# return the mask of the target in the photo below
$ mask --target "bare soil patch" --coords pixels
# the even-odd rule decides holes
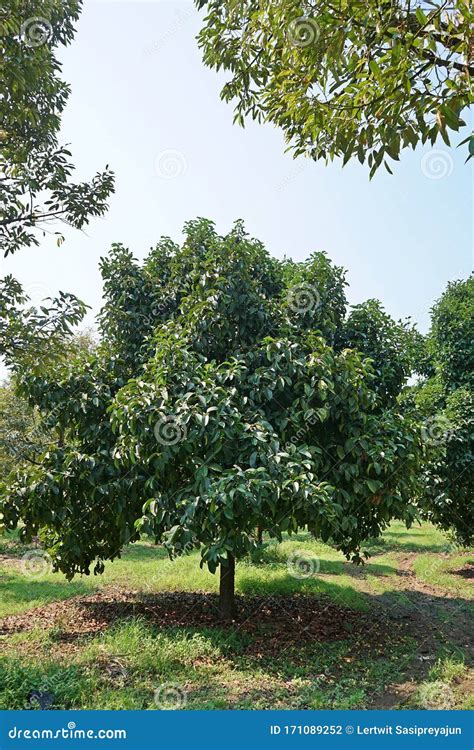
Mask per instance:
[[[166,593],[146,596],[116,588],[109,588],[96,593],[49,604],[18,615],[10,616],[0,620],[0,636],[37,629],[59,631],[58,640],[67,643],[102,631],[128,617],[142,617],[160,628],[183,627],[217,627],[248,634],[251,638],[246,652],[257,657],[280,654],[284,650],[310,642],[342,640],[374,637],[374,630],[381,632],[388,627],[384,618],[355,611],[335,604],[328,598],[300,595],[264,597],[260,596],[237,597],[238,615],[234,621],[225,623],[219,620],[217,595],[203,593]]]
[[[474,564],[469,563],[462,568],[458,570],[451,571],[451,574],[460,576],[466,579],[474,579]]]

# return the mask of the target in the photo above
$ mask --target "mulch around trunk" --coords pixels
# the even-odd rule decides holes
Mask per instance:
[[[35,628],[47,630],[54,628],[60,631],[60,640],[71,641],[84,636],[97,634],[127,618],[140,617],[160,628],[185,627],[218,627],[249,634],[252,638],[252,650],[262,648],[266,651],[311,641],[329,641],[353,638],[378,628],[374,612],[369,615],[343,607],[322,596],[287,595],[269,597],[259,596],[236,596],[238,614],[235,620],[224,623],[218,617],[218,595],[203,593],[182,593],[174,592],[146,595],[115,588],[108,588],[96,593],[52,603],[20,614],[0,619],[0,636],[29,631]]]

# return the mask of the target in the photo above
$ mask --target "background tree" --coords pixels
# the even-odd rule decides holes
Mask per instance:
[[[62,436],[60,432],[48,428],[37,407],[30,404],[27,399],[19,394],[15,378],[9,378],[0,385],[0,477],[3,481],[11,473],[18,470],[23,464],[37,464],[44,453],[54,445],[61,442]],[[55,341],[57,350],[55,356],[49,347],[48,352],[49,358],[57,360],[59,349],[64,358],[64,348],[66,347],[68,357],[75,356],[80,352],[85,353],[92,353],[96,345],[93,333],[89,328],[69,338],[66,344],[64,339]],[[21,357],[22,367],[27,367],[30,377],[39,367],[26,358]],[[49,419],[50,424],[54,425],[54,421]]]
[[[77,228],[82,228],[92,216],[103,214],[107,207],[107,200],[113,189],[113,175],[108,169],[95,175],[91,182],[75,183],[69,180],[74,168],[70,160],[71,153],[57,142],[62,115],[71,89],[59,77],[61,66],[56,56],[57,47],[71,43],[74,33],[74,24],[79,16],[82,0],[29,0],[20,3],[15,0],[5,0],[0,11],[0,55],[2,62],[0,72],[0,247],[6,256],[22,247],[39,244],[37,229],[45,231],[48,223],[59,219]]]
[[[270,122],[281,128],[292,152],[327,161],[340,156],[345,164],[352,156],[369,165],[371,177],[382,162],[390,172],[388,158],[398,161],[401,149],[429,141],[432,145],[440,137],[450,145],[450,131],[458,131],[463,124],[462,113],[472,100],[470,78],[474,71],[472,55],[473,7],[465,0],[446,2],[375,0],[335,3],[330,0],[262,0],[258,2],[226,0],[196,0],[197,7],[208,12],[198,39],[207,66],[228,71],[231,76],[221,92],[226,101],[236,100],[235,120],[243,124],[246,117]],[[474,135],[469,142],[469,154],[474,155]]]
[[[78,0],[27,0],[23,2],[4,0],[0,13],[0,250],[6,256],[26,246],[38,245],[41,232],[49,231],[50,223],[60,221],[81,229],[92,216],[103,214],[107,207],[107,200],[113,190],[113,176],[108,168],[88,182],[74,182],[70,180],[74,167],[70,160],[70,152],[57,141],[62,116],[71,89],[60,78],[61,66],[57,58],[57,48],[71,42],[82,3]],[[7,275],[0,283],[0,355],[9,363],[12,359],[25,358],[27,350],[32,361],[45,357],[45,349],[54,350],[56,342],[61,347],[70,328],[82,319],[86,308],[73,294],[60,293],[57,298],[46,300],[38,310],[32,307],[19,282]],[[58,233],[58,244],[63,240]]]
[[[434,306],[432,312],[432,324],[427,343],[427,348],[431,358],[431,376],[420,383],[414,390],[416,404],[425,418],[422,433],[426,448],[426,468],[424,476],[425,485],[422,497],[422,504],[426,516],[446,530],[452,531],[460,544],[471,545],[474,539],[474,365],[474,277],[465,280],[449,283],[443,295]]]
[[[182,248],[164,238],[140,267],[127,250],[117,245],[102,263],[106,300],[100,319],[104,338],[92,355],[67,360],[40,375],[19,372],[20,389],[63,434],[63,444],[44,455],[41,467],[33,467],[11,485],[2,509],[7,529],[23,521],[23,537],[39,532],[59,569],[71,578],[75,573],[103,571],[104,561],[119,556],[124,545],[147,533],[166,545],[171,556],[199,547],[202,561],[212,572],[221,569],[221,615],[226,618],[234,616],[234,561],[256,549],[255,529],[259,527],[278,539],[305,526],[358,563],[365,539],[379,535],[393,517],[410,524],[416,514],[413,498],[419,461],[419,432],[395,402],[387,406],[378,387],[380,375],[364,352],[335,345],[343,330],[345,310],[344,273],[320,253],[299,264],[272,259],[261,243],[248,237],[239,221],[225,238],[217,234],[212,222],[203,219],[187,223]]]
[[[378,300],[372,299],[353,307],[340,328],[338,340],[339,347],[355,348],[370,357],[377,376],[376,386],[379,395],[385,404],[390,405],[395,404],[403,388],[411,374],[420,367],[420,355],[421,337],[409,319],[404,321],[395,321],[386,313]]]
[[[461,387],[474,388],[474,279],[471,275],[468,279],[449,283],[444,293],[432,310],[432,324],[428,342],[428,346],[431,351],[432,359],[446,390],[451,391]]]
[[[19,464],[29,459],[33,460],[44,452],[46,442],[44,433],[38,416],[25,400],[21,398],[15,393],[14,384],[6,380],[0,387],[0,477],[4,480],[12,472],[17,469]]]

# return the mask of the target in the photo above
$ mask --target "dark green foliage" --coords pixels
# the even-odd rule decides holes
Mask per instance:
[[[457,541],[466,546],[471,545],[474,539],[474,395],[471,388],[463,387],[452,392],[446,399],[445,407],[434,419],[434,423],[443,434],[427,467],[425,492],[423,498],[423,504],[428,518],[445,530],[454,532]]]
[[[433,308],[431,329],[428,339],[428,344],[434,375],[415,389],[415,402],[426,420],[422,433],[426,443],[426,455],[425,485],[422,501],[425,515],[444,529],[451,529],[460,543],[470,545],[474,539],[474,407],[473,371],[474,353],[474,280],[471,276],[468,280],[450,283],[443,295]]]
[[[93,566],[101,573],[104,560],[116,557],[124,545],[150,532],[176,556],[199,545],[203,561],[213,571],[231,555],[238,558],[254,549],[257,525],[276,538],[305,526],[358,561],[365,538],[376,536],[396,517],[409,524],[417,513],[412,503],[419,462],[419,434],[410,417],[381,397],[383,377],[361,351],[331,345],[345,332],[344,272],[319,253],[303,264],[271,259],[261,243],[248,237],[240,221],[226,237],[218,236],[211,221],[200,219],[185,225],[186,239],[181,249],[165,237],[140,267],[126,249],[116,245],[102,265],[106,300],[100,319],[104,340],[96,351],[33,376],[20,372],[21,389],[63,433],[63,445],[45,455],[41,466],[18,478],[3,506],[5,524],[11,529],[23,520],[25,537],[40,530],[58,567],[70,577]]]
[[[394,321],[383,309],[381,303],[373,299],[353,307],[342,328],[340,339],[340,345],[357,349],[372,359],[372,365],[377,374],[377,388],[382,401],[387,404],[394,404],[407,379],[417,366],[416,347],[418,341],[416,331],[408,321]]]
[[[474,388],[474,276],[464,281],[457,281],[449,283],[445,292],[432,311],[432,325],[430,337],[433,360],[448,391],[464,386]]]

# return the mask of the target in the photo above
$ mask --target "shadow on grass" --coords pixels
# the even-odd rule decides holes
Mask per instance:
[[[239,572],[237,586],[239,591],[246,595],[288,596],[293,595],[301,595],[326,596],[335,603],[361,610],[367,610],[370,605],[367,597],[364,593],[357,590],[346,581],[330,581],[317,575],[303,579],[298,579],[276,567],[272,572],[271,578],[268,574],[265,578],[257,576],[250,570],[247,574],[245,570]]]
[[[156,545],[146,542],[136,542],[138,543],[129,544],[122,552],[120,560],[121,559],[128,562],[169,559],[168,551],[162,546]]]
[[[330,707],[340,701],[354,701],[364,707],[374,690],[385,691],[384,686],[411,676],[418,678],[420,666],[426,671],[433,662],[417,659],[417,645],[425,655],[427,647],[435,654],[439,629],[445,630],[447,643],[457,643],[454,625],[468,637],[461,609],[466,600],[429,595],[420,591],[399,592],[394,590],[382,595],[363,595],[370,612],[364,613],[334,601],[346,587],[338,587],[331,582],[314,581],[310,584],[325,584],[322,589],[285,595],[269,581],[266,589],[268,596],[237,596],[239,613],[235,622],[223,624],[218,620],[216,595],[200,593],[167,593],[129,596],[126,600],[82,601],[80,607],[85,618],[95,623],[99,618],[104,624],[101,632],[90,633],[89,644],[96,644],[86,663],[68,666],[58,651],[47,660],[30,663],[8,656],[0,656],[0,708],[22,708],[31,689],[45,689],[55,695],[54,708],[89,707],[92,701],[95,708],[153,708],[153,687],[158,679],[172,682],[190,678],[197,691],[190,707],[230,708],[231,697],[226,700],[220,669],[226,670],[225,681],[244,679],[242,686],[236,685],[239,700],[249,707],[262,701],[262,707],[271,707],[276,684],[257,683],[265,674],[281,683],[283,707],[292,707],[294,700],[303,707]],[[124,687],[106,675],[115,655],[123,655],[128,676]],[[421,615],[428,620],[435,620],[437,610],[451,613],[452,617],[428,639]],[[299,677],[310,680],[308,697],[294,686],[288,689],[285,684]],[[314,681],[314,675],[330,673],[336,678],[330,683]],[[354,685],[364,688],[361,696],[354,695]],[[406,593],[403,602],[396,596]],[[317,687],[319,697],[312,695]]]
[[[449,571],[451,575],[455,575],[468,580],[470,579],[474,579],[474,558],[468,558],[465,562],[467,563],[462,567],[458,569],[451,570]]]
[[[400,540],[400,534],[397,532],[385,531],[382,537],[374,539],[368,540],[364,543],[363,548],[372,554],[376,554],[388,552],[414,552],[425,553],[430,552],[441,553],[450,551],[450,545],[446,542],[442,543],[417,541]]]
[[[138,542],[130,544],[122,551],[121,558],[130,561],[143,561],[151,559],[163,559],[168,558],[168,553],[162,545],[156,545],[151,541],[145,539]],[[24,544],[19,541],[18,531],[13,532],[5,532],[0,535],[0,555],[7,555],[13,557],[20,557],[27,552],[32,549],[32,544]]]
[[[90,670],[85,670],[75,665],[68,666],[63,663],[45,660],[40,663],[32,664],[15,657],[8,657],[0,655],[0,710],[25,709],[38,709],[39,705],[32,697],[33,692],[50,696],[51,704],[48,708],[58,709],[67,708],[80,708],[97,685],[98,679]]]
[[[474,603],[470,599],[459,596],[441,596],[408,589],[392,589],[374,597],[382,606],[391,611],[394,616],[409,617],[419,615],[423,618],[429,620],[437,626],[453,624],[460,624],[464,631],[461,635],[461,640],[471,641],[474,654],[474,632],[473,625]]]
[[[91,586],[82,581],[72,582],[62,581],[38,580],[24,576],[20,576],[2,571],[0,574],[0,613],[3,605],[8,604],[10,605],[21,604],[25,602],[38,602],[38,604],[45,604],[52,601],[65,599],[91,592]]]
[[[295,549],[294,553],[296,561],[300,553],[302,558],[312,559],[317,561],[319,574],[330,575],[348,575],[356,578],[360,577],[364,578],[369,575],[386,575],[395,574],[397,569],[391,565],[383,563],[371,562],[367,562],[362,565],[358,565],[346,560],[329,560],[318,556],[315,552]],[[291,553],[287,550],[282,550],[279,546],[270,545],[265,548],[257,555],[252,558],[252,564],[257,568],[270,565],[286,565]]]

